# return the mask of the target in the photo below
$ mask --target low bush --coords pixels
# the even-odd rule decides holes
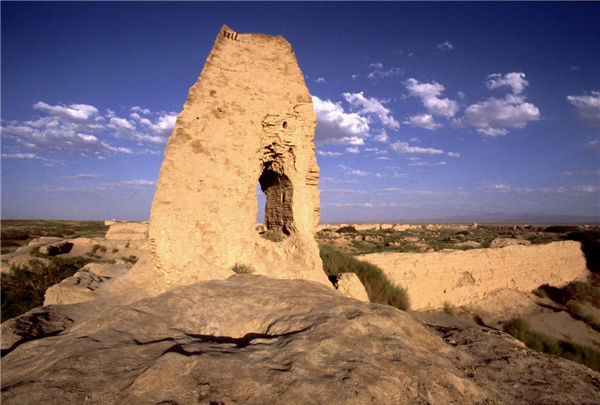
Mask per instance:
[[[338,251],[330,246],[324,245],[320,247],[320,255],[322,260],[325,273],[329,276],[336,276],[341,273],[345,273],[350,272],[355,273],[364,286],[370,301],[378,303],[390,305],[402,310],[407,310],[409,307],[409,300],[406,290],[391,283],[380,268],[369,263],[360,261],[351,256],[346,255]]]
[[[600,353],[592,348],[567,341],[557,339],[539,332],[532,329],[530,322],[524,318],[513,318],[506,322],[503,327],[504,331],[521,341],[528,347],[534,350],[555,355],[583,364],[596,371],[600,371]]]
[[[136,255],[131,255],[127,257],[121,257],[121,260],[134,264],[139,260]]]
[[[255,271],[253,267],[250,265],[238,263],[237,263],[232,267],[232,271],[236,273],[237,274],[251,274]]]
[[[354,226],[343,226],[336,230],[337,233],[356,233],[358,232]]]
[[[101,257],[96,254],[99,251],[103,253],[104,253],[107,251],[106,247],[103,246],[98,244],[94,244],[89,252],[86,254],[91,257],[97,257],[95,258]]]
[[[56,257],[52,257],[47,264],[34,259],[29,262],[29,265],[20,267],[11,266],[9,272],[2,275],[1,282],[1,311],[2,321],[22,314],[36,307],[43,305],[45,291],[51,286],[74,274],[82,267],[90,262],[90,259],[82,257],[64,258]]]
[[[456,307],[449,302],[445,300],[443,308],[444,312],[450,315],[454,316],[456,313]]]
[[[600,308],[600,288],[584,282],[578,281],[574,281],[560,288],[551,286],[545,283],[533,292],[537,295],[544,294],[554,301],[562,305],[566,305],[570,301],[576,301],[584,303],[588,303],[596,307]]]

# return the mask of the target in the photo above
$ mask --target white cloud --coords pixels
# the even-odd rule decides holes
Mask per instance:
[[[324,177],[320,178],[320,183],[325,184],[353,184],[358,183],[358,180],[353,179],[351,180],[345,180],[337,179],[330,177]]]
[[[465,116],[470,125],[474,126],[479,132],[489,136],[505,135],[509,132],[506,128],[523,128],[529,121],[535,121],[540,119],[540,110],[534,105],[525,101],[524,97],[509,94],[504,99],[492,98],[470,105],[465,111]]]
[[[430,130],[434,130],[442,126],[436,123],[433,116],[430,114],[420,114],[411,117],[402,123],[405,124]]]
[[[359,148],[357,147],[348,147],[344,150],[346,150],[346,152],[353,154],[359,154],[360,152]]]
[[[574,188],[575,190],[576,191],[588,193],[598,193],[596,192],[600,191],[600,187],[595,185],[585,185],[583,186],[578,186]]]
[[[525,187],[515,187],[504,184],[493,184],[486,187],[494,191],[504,192],[508,193],[527,194],[537,193],[542,194],[560,194],[568,192],[568,189],[564,187],[533,188]]]
[[[375,159],[377,160],[390,160],[392,159],[386,156],[380,156]]]
[[[317,153],[318,155],[323,156],[333,157],[337,157],[342,155],[343,154],[338,152],[324,151],[318,150]]]
[[[415,167],[427,167],[442,166],[447,165],[447,162],[445,161],[431,162],[433,163],[421,161],[414,161],[410,163],[408,163],[408,166]]]
[[[147,119],[143,117],[140,121],[141,124],[149,129],[153,135],[162,138],[165,143],[171,133],[176,122],[177,116],[178,114],[174,112],[166,113],[162,112],[154,123]],[[159,142],[153,142],[156,143],[161,143]]]
[[[374,137],[374,139],[376,142],[387,143],[389,140],[389,138],[385,129],[381,129],[380,133]]]
[[[10,159],[31,160],[37,160],[46,162],[49,161],[49,160],[38,155],[34,153],[3,153],[2,152],[1,157],[5,159]]]
[[[407,173],[402,173],[394,172],[393,176],[391,177],[396,178],[406,178],[408,176]]]
[[[131,111],[140,113],[146,115],[150,114],[151,111],[149,109],[140,107],[141,106],[134,106],[129,110]]]
[[[313,81],[318,84],[326,83],[326,81],[323,77],[319,77]]]
[[[514,94],[518,94],[522,93],[525,87],[529,85],[529,82],[525,78],[525,74],[522,72],[513,72],[503,75],[499,73],[492,74],[487,77],[486,86],[490,89],[495,89],[503,86],[507,86],[511,88]]]
[[[460,157],[460,153],[454,152],[447,152],[447,155],[451,157],[456,157],[456,158]]]
[[[3,139],[14,141],[22,152],[63,153],[81,156],[94,156],[98,158],[103,158],[109,154],[119,153],[132,154],[133,150],[129,147],[108,143],[107,138],[112,137],[140,142],[146,142],[154,144],[165,144],[176,120],[176,113],[165,113],[153,114],[154,122],[151,116],[142,118],[139,113],[150,115],[150,110],[136,106],[131,108],[131,119],[118,117],[114,111],[107,109],[105,115],[101,115],[96,107],[87,104],[53,105],[40,101],[33,105],[34,109],[46,114],[36,119],[22,122],[12,121],[1,128]]]
[[[32,188],[32,190],[48,192],[66,193],[73,192],[89,192],[94,193],[116,189],[128,189],[139,190],[148,189],[156,185],[156,181],[141,179],[134,179],[132,180],[126,180],[115,182],[106,182],[91,186],[77,187],[59,187],[46,185],[39,187]]]
[[[455,115],[459,108],[458,104],[454,101],[447,98],[439,98],[444,90],[444,86],[436,82],[428,83],[419,83],[415,78],[409,78],[404,84],[410,95],[419,98],[427,110],[430,114],[444,116],[449,118]]]
[[[589,124],[593,126],[600,126],[600,91],[591,91],[589,95],[584,95],[578,96],[570,95],[565,98],[576,108],[581,119]]]
[[[316,96],[312,96],[314,111],[317,117],[317,127],[315,133],[315,142],[323,144],[328,143],[335,144],[363,145],[365,138],[369,136],[369,124],[367,118],[363,117],[356,113],[346,113],[339,103],[334,103],[329,100],[322,100]]]
[[[594,140],[586,143],[586,147],[588,147],[594,149],[600,150],[600,140]]]
[[[391,145],[391,149],[395,152],[399,154],[429,154],[433,155],[438,154],[443,154],[444,152],[443,150],[431,148],[425,148],[414,146],[409,146],[409,144],[405,142],[397,142],[392,144]]]
[[[59,105],[52,106],[40,101],[33,105],[33,109],[44,111],[53,116],[61,118],[67,121],[86,121],[93,116],[98,114],[98,110],[94,106],[83,104],[73,104],[68,107]]]
[[[445,42],[438,44],[437,47],[438,49],[446,51],[455,49],[454,48],[454,47],[449,41],[445,41]]]
[[[362,92],[356,93],[349,93],[345,92],[343,96],[357,112],[358,114],[377,117],[381,123],[383,125],[389,128],[396,129],[400,126],[399,122],[393,118],[391,111],[383,105],[384,102],[375,98],[366,98]]]
[[[367,76],[368,79],[372,79],[383,78],[400,75],[404,73],[403,70],[397,67],[393,67],[388,69],[384,69],[384,65],[381,63],[373,63],[368,66],[371,68],[371,72]]]
[[[357,169],[353,169],[342,164],[338,166],[343,169],[346,173],[346,174],[350,175],[359,176],[363,177],[369,175],[369,172]]]
[[[82,173],[80,174],[59,176],[58,178],[61,179],[93,179],[102,177],[102,175],[98,174],[94,174]]]

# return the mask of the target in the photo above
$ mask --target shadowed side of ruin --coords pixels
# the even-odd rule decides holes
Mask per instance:
[[[168,286],[176,283],[183,273],[198,272],[196,279],[215,278],[214,274],[203,276],[200,263],[207,262],[228,270],[237,263],[251,265],[256,273],[278,278],[302,278],[328,283],[323,271],[313,232],[319,218],[318,167],[316,161],[313,142],[316,120],[310,95],[290,44],[283,37],[258,34],[239,34],[224,25],[218,36],[198,80],[191,88],[182,112],[179,116],[166,149],[152,208],[149,233],[153,265]],[[260,235],[255,229],[258,206],[256,196],[257,183],[266,195],[265,220],[266,231]],[[231,274],[223,271],[222,278]]]

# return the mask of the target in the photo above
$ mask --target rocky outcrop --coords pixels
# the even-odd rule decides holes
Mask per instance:
[[[497,238],[493,240],[492,240],[489,247],[492,248],[501,248],[509,246],[522,245],[531,245],[531,242],[527,240],[523,239],[513,238]]]
[[[358,277],[355,273],[342,273],[337,276],[337,290],[347,297],[353,298],[365,302],[369,302],[369,298],[365,288]]]
[[[52,286],[46,290],[44,301],[44,305],[69,304],[91,301],[98,298],[98,290],[103,287],[105,283],[124,274],[126,270],[130,267],[125,264],[97,263],[89,263],[72,276],[65,279],[59,283]]]
[[[251,265],[257,273],[277,278],[303,278],[329,284],[323,272],[317,245],[314,239],[314,228],[319,218],[319,169],[316,162],[313,139],[316,122],[311,99],[291,46],[283,37],[260,34],[240,34],[223,25],[198,80],[191,88],[182,112],[178,117],[166,150],[152,207],[149,232],[153,253],[152,260],[157,272],[167,285],[174,285],[182,273],[199,270],[195,265],[200,257],[224,269],[230,269],[237,263]],[[261,233],[255,230],[258,205],[256,195],[257,184],[266,195],[265,220],[266,231]],[[228,278],[230,272],[221,275]]]
[[[455,305],[465,305],[477,302],[493,291],[505,288],[528,292],[546,283],[552,285],[559,286],[576,279],[585,278],[588,273],[584,256],[579,242],[565,241],[541,245],[522,246],[515,245],[494,249],[480,249],[461,251],[418,253],[380,253],[357,256],[357,258],[379,266],[391,281],[407,289],[411,303],[411,309],[418,310],[441,308],[445,302]]]
[[[466,404],[521,404],[539,401],[546,403],[592,403],[600,394],[600,375],[580,365],[528,350],[507,335],[474,325],[446,328],[436,325],[425,328],[408,314],[391,307],[348,299],[322,284],[303,280],[279,280],[251,275],[237,275],[227,280],[216,280],[175,288],[159,296],[127,304],[111,299],[78,304],[42,307],[2,324],[2,401],[7,404],[38,403],[53,404],[76,403],[103,404],[132,403],[209,404],[321,403],[344,404]]]

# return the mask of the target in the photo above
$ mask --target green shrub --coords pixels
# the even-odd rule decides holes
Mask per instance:
[[[521,341],[528,347],[534,350],[555,355],[583,364],[596,371],[600,371],[600,353],[592,348],[574,343],[569,341],[559,340],[539,332],[532,329],[529,321],[524,318],[513,318],[506,322],[503,327],[504,331]]]
[[[542,291],[552,300],[562,305],[566,305],[570,301],[574,300],[579,302],[588,303],[596,307],[600,308],[600,288],[584,282],[578,281],[574,281],[561,288],[555,287],[545,284],[536,289]]]
[[[449,302],[445,300],[443,308],[444,312],[450,315],[454,316],[456,313],[456,307]]]
[[[93,258],[100,258],[100,256],[96,254],[99,251],[103,253],[104,253],[107,251],[106,247],[103,246],[98,244],[94,244],[91,249],[86,255]]]
[[[402,310],[407,310],[409,307],[409,302],[408,295],[405,289],[391,284],[381,269],[378,267],[369,263],[360,261],[351,256],[346,255],[338,251],[330,246],[324,245],[320,247],[320,255],[322,260],[325,273],[329,276],[336,276],[341,273],[351,272],[356,274],[364,286],[370,301],[390,305]]]
[[[82,257],[65,258],[55,257],[51,257],[48,264],[35,259],[30,261],[29,265],[20,267],[11,266],[9,272],[2,275],[1,282],[1,309],[2,321],[17,316],[26,312],[33,308],[43,305],[45,291],[51,286],[74,274],[82,267],[90,262],[90,259]]]
[[[570,315],[577,319],[582,321],[594,329],[600,332],[600,321],[591,313],[585,310],[583,306],[577,301],[571,300],[566,303],[566,306]]]
[[[121,257],[121,260],[134,264],[139,260],[135,255],[131,255],[127,257]]]
[[[356,233],[358,232],[354,226],[343,226],[336,230],[337,233]]]
[[[238,263],[237,263],[232,267],[232,271],[238,274],[251,274],[255,271],[253,267],[250,265]]]

